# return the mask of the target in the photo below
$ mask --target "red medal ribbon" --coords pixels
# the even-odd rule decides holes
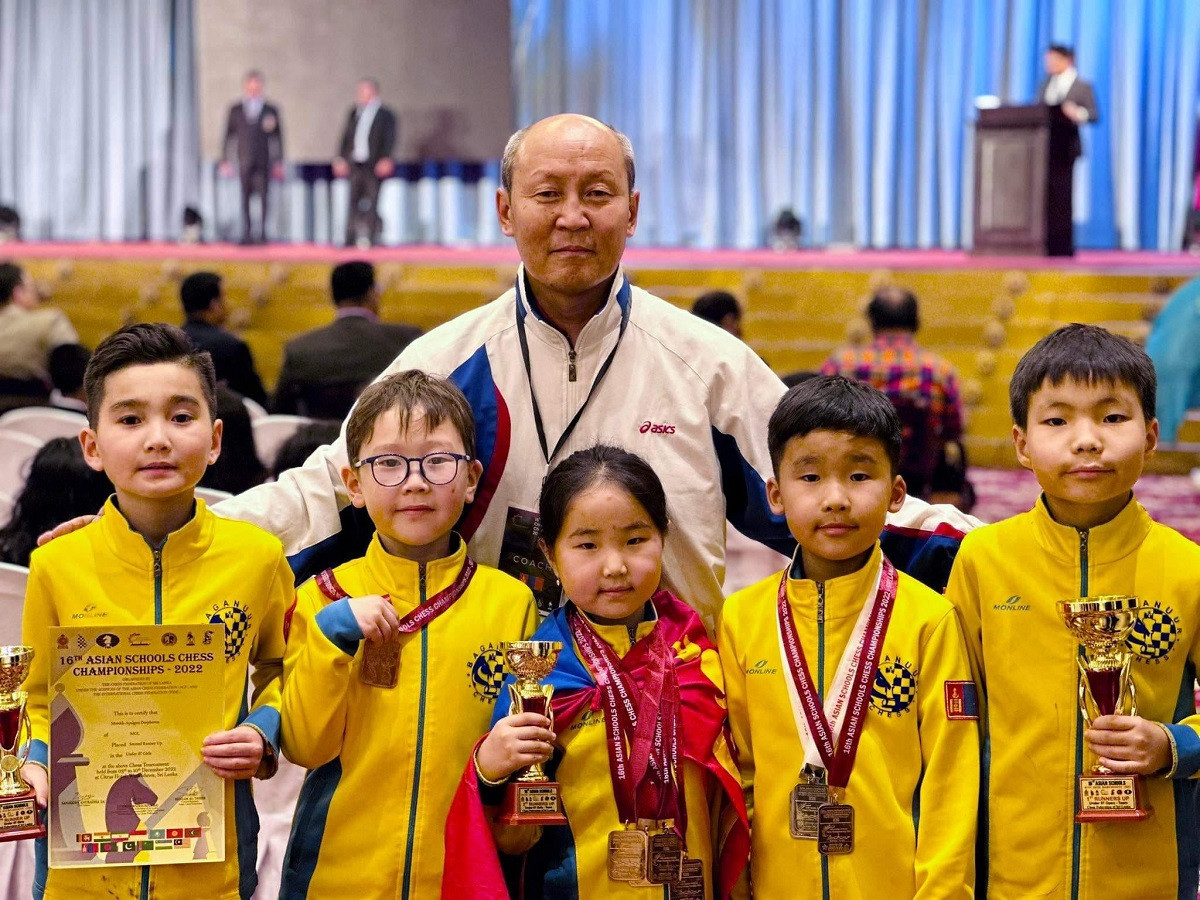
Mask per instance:
[[[856,755],[867,710],[870,688],[882,650],[893,607],[898,579],[894,566],[885,557],[878,591],[874,599],[862,647],[853,649],[858,659],[851,681],[851,699],[841,735],[833,734],[809,670],[787,600],[787,570],[782,574],[778,594],[777,612],[788,669],[800,698],[807,724],[827,773],[828,785],[843,789],[847,786]]]
[[[649,636],[652,663],[645,684],[639,686],[622,668],[620,660],[578,611],[572,608],[567,617],[572,635],[595,679],[606,709],[608,755],[618,813],[623,822],[636,822],[643,794],[659,820],[675,818],[682,838],[686,831],[686,814],[679,777],[679,727],[680,701],[678,680],[671,663],[670,652],[657,628]]]
[[[428,625],[453,605],[465,592],[477,569],[477,565],[473,559],[467,556],[458,575],[451,585],[420,604],[413,610],[400,619],[398,628],[399,634],[411,634]],[[352,597],[337,581],[331,569],[326,569],[316,576],[317,586],[329,600],[335,601]]]

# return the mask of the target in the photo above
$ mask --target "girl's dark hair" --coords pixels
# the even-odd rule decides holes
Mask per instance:
[[[596,484],[608,482],[622,486],[642,505],[656,528],[665,535],[669,527],[665,493],[661,481],[648,463],[638,455],[610,445],[596,445],[575,452],[554,467],[544,482],[539,502],[540,536],[548,546],[552,546],[560,534],[571,502],[581,493]]]
[[[250,416],[242,396],[220,383],[216,390],[215,418],[219,418],[223,423],[221,451],[216,462],[207,467],[199,483],[203,487],[237,494],[264,482],[268,473],[258,457]]]
[[[39,534],[70,518],[98,512],[113,489],[105,473],[92,470],[85,462],[79,440],[69,438],[54,438],[47,442],[33,457],[24,487],[16,500],[11,519],[0,531],[0,560],[27,567]]]

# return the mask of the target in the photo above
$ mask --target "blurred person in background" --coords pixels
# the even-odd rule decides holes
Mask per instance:
[[[265,79],[260,71],[252,70],[244,77],[242,98],[231,106],[228,113],[220,166],[220,173],[227,177],[233,175],[236,158],[241,187],[243,220],[242,244],[265,243],[268,212],[268,191],[270,178],[283,178],[283,154],[282,131],[279,109],[264,100]],[[251,199],[258,196],[261,212],[258,234],[252,232]]]
[[[218,381],[226,384],[231,389],[265,407],[267,403],[267,394],[255,366],[249,346],[234,334],[221,326],[228,320],[228,308],[225,301],[221,277],[218,273],[202,271],[191,274],[183,280],[180,289],[181,301],[186,318],[182,328],[197,348],[208,352],[212,357]]]
[[[39,306],[37,289],[19,266],[6,262],[0,264],[0,394],[45,400],[49,393],[48,357],[54,346],[78,343],[78,335],[66,315],[59,309]],[[2,409],[21,404],[14,402],[5,404]]]
[[[313,452],[337,440],[340,434],[340,423],[335,420],[319,420],[301,426],[296,432],[281,445],[271,471],[272,478],[277,480],[282,472],[301,466]]]
[[[258,457],[250,416],[242,396],[222,384],[218,384],[215,417],[223,422],[223,429],[220,453],[215,463],[209,465],[200,481],[199,486],[236,494],[262,483],[266,480],[267,471]]]
[[[706,293],[696,299],[691,310],[693,314],[714,324],[737,337],[742,339],[742,313],[740,305],[734,295],[726,291],[719,290]]]
[[[350,190],[346,245],[364,248],[380,243],[382,222],[378,212],[378,201],[381,183],[394,173],[393,151],[397,134],[397,118],[391,109],[381,104],[378,83],[374,78],[364,78],[357,83],[355,104],[351,109],[342,134],[337,157],[333,161],[333,172],[339,177],[348,177]]]
[[[50,353],[48,361],[49,376],[53,387],[50,396],[50,406],[59,409],[86,414],[87,408],[84,386],[84,375],[91,352],[85,347],[79,344],[63,344],[54,348]]]

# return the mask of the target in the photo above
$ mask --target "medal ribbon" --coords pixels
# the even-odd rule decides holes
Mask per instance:
[[[848,785],[867,710],[870,688],[882,650],[893,607],[898,578],[894,567],[885,557],[882,561],[878,584],[873,601],[864,607],[843,655],[826,709],[822,708],[798,635],[787,599],[788,569],[781,576],[777,607],[780,643],[790,676],[789,680],[798,729],[807,761],[814,750],[819,764],[826,770],[830,787],[844,788]]]
[[[473,559],[466,557],[463,566],[455,580],[451,585],[420,604],[412,611],[399,619],[398,633],[406,635],[413,633],[428,625],[453,605],[465,592],[477,569],[477,565]],[[331,569],[325,569],[316,578],[317,586],[326,597],[332,601],[349,598],[351,596],[337,581]]]
[[[686,816],[678,775],[678,718],[680,706],[678,680],[670,661],[670,652],[657,629],[649,635],[651,664],[645,684],[639,688],[622,668],[620,660],[578,611],[572,609],[568,616],[571,632],[596,680],[597,687],[605,701],[610,769],[619,816],[623,822],[634,822],[638,819],[639,789],[649,774],[649,785],[657,795],[656,819],[676,818],[678,828],[684,827]],[[634,691],[639,695],[635,706]]]

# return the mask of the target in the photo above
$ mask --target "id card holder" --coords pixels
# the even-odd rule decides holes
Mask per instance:
[[[543,617],[553,613],[562,603],[561,589],[548,562],[538,546],[540,523],[538,513],[510,506],[507,511],[498,567],[502,571],[520,580],[529,587],[534,596],[539,613]]]

